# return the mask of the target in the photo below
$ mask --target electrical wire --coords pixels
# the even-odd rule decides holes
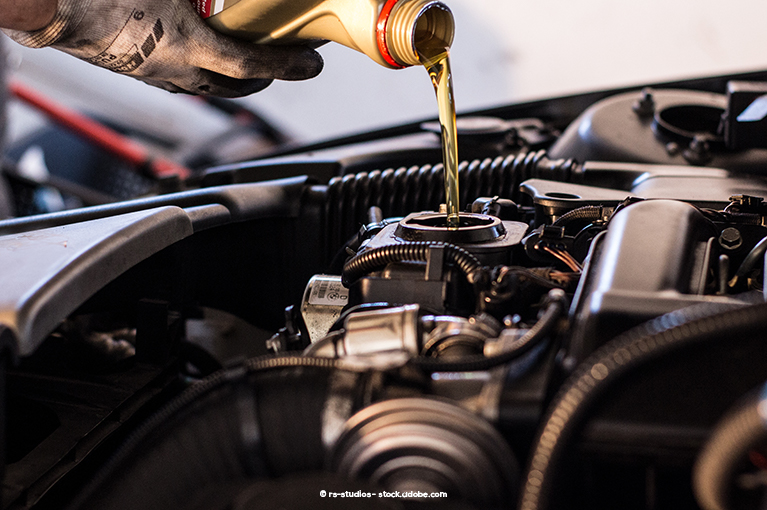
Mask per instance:
[[[569,268],[575,272],[582,272],[582,266],[568,253],[562,250],[557,249],[547,246],[538,244],[535,249],[541,249],[545,251],[564,263]]]
[[[393,262],[416,261],[427,261],[431,249],[443,249],[446,261],[454,263],[467,277],[482,267],[478,259],[469,252],[458,246],[449,243],[435,242],[409,242],[400,244],[387,245],[363,251],[348,261],[344,266],[342,277],[343,283],[347,287],[369,272],[382,268]]]

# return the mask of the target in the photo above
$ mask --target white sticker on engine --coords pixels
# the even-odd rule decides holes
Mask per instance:
[[[317,279],[309,297],[309,304],[314,305],[345,306],[348,301],[348,289],[343,286],[340,280],[321,279]]]

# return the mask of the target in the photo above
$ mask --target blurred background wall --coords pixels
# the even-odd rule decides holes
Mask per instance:
[[[639,85],[643,83],[767,68],[767,3],[763,0],[650,0],[633,2],[610,0],[445,0],[455,14],[457,29],[452,56],[458,113],[496,105],[619,86]],[[266,90],[242,100],[302,141],[317,141],[353,132],[437,116],[432,88],[423,68],[392,71],[380,67],[364,56],[333,43],[320,48],[326,67],[319,77],[305,82],[275,83]],[[193,99],[152,89],[133,79],[110,74],[52,50],[29,50],[5,41],[14,76],[73,107],[109,118],[118,119],[191,140],[208,138],[227,122],[214,112],[203,109]],[[19,113],[24,107],[12,106],[11,136],[18,136],[39,120]]]

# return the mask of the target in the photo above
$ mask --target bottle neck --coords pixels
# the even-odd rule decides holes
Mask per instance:
[[[416,43],[431,45],[435,42],[448,47],[452,44],[454,33],[454,20],[450,9],[444,4],[437,0],[389,0],[384,4],[378,19],[376,37],[379,51],[386,62],[393,67],[400,68],[420,64]]]

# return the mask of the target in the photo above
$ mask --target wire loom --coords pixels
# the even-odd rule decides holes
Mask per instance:
[[[479,261],[470,253],[462,248],[448,243],[430,242],[412,242],[410,243],[389,245],[361,252],[345,264],[343,274],[344,285],[348,286],[366,274],[373,270],[382,268],[391,262],[406,261],[424,261],[428,259],[429,250],[433,248],[443,248],[448,260],[456,264],[467,277],[471,277],[474,272],[481,268]]]

